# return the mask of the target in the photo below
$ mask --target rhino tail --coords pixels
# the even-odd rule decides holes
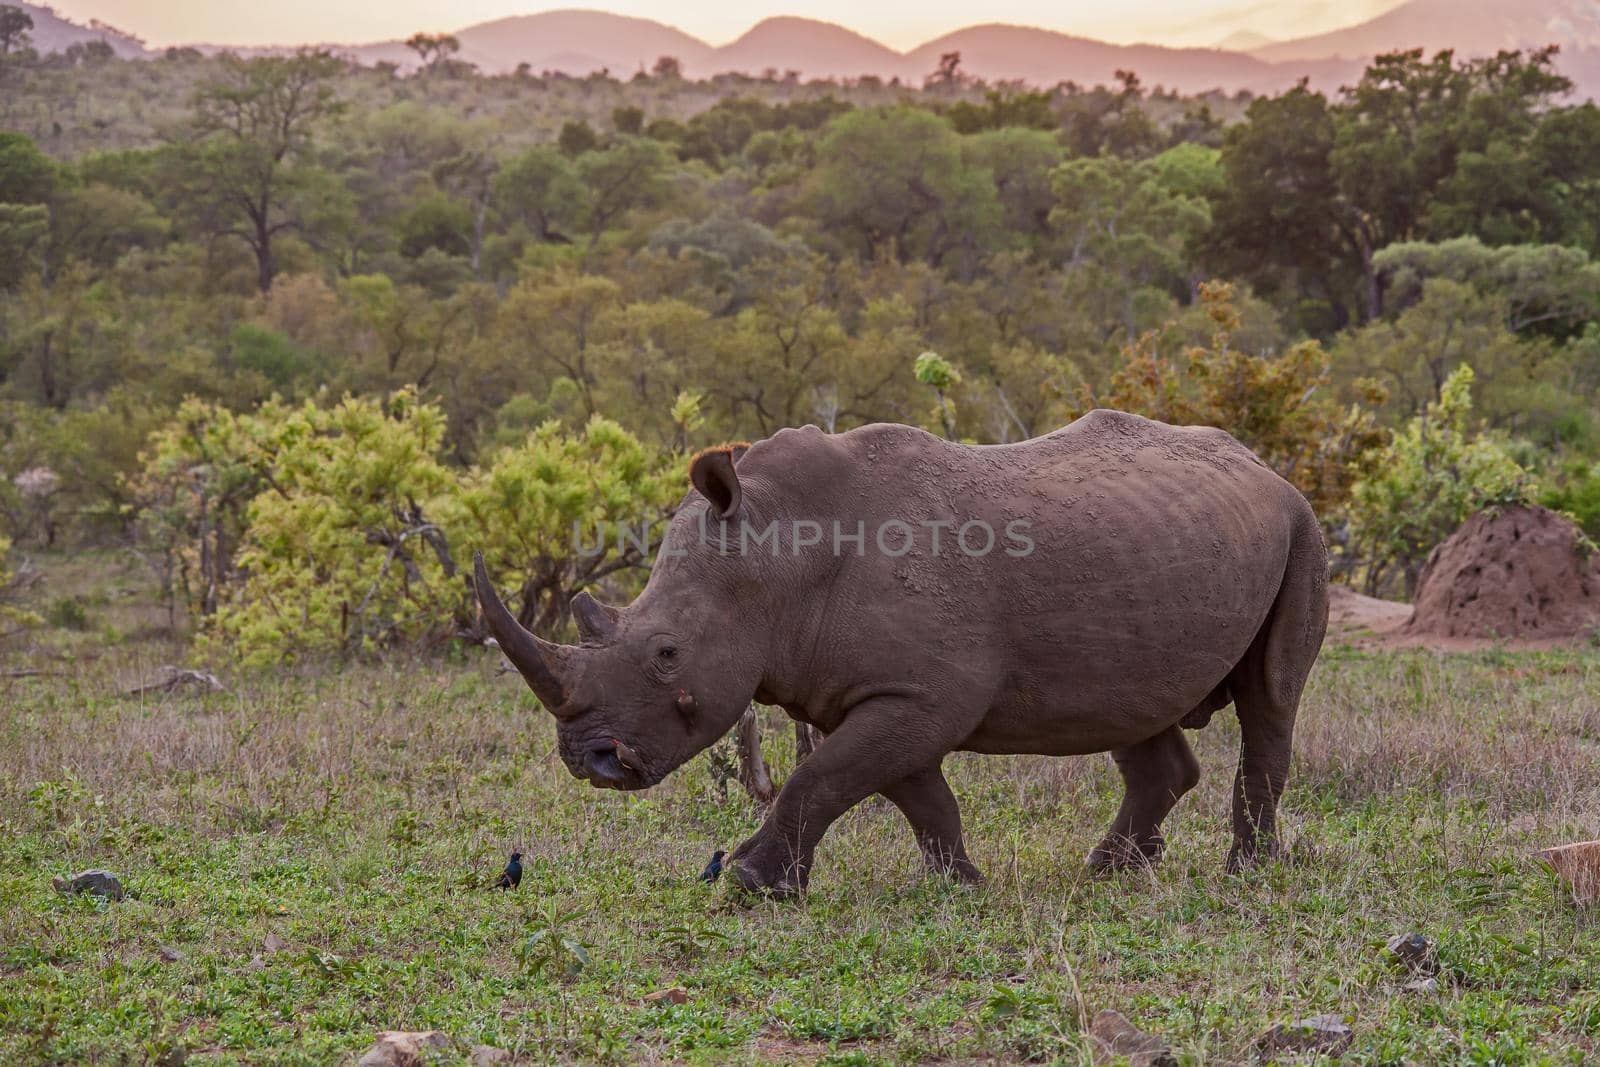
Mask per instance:
[[[1300,696],[1325,636],[1328,616],[1327,553],[1320,526],[1308,504],[1301,500],[1284,578],[1265,629],[1258,668],[1268,699],[1275,708],[1292,710],[1298,707]]]

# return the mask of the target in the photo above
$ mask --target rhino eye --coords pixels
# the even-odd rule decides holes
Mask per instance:
[[[671,661],[675,659],[677,655],[677,651],[676,647],[668,645],[663,647],[659,650],[658,655],[664,660]]]

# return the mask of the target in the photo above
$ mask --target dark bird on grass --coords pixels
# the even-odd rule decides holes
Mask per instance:
[[[522,875],[521,852],[513,852],[510,856],[504,871],[493,888],[501,890],[509,890],[519,886]]]
[[[722,872],[722,862],[726,853],[722,850],[715,850],[709,862],[699,876],[699,880],[708,884],[716,881]]]

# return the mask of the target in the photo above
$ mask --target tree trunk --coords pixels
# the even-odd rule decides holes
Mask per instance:
[[[262,216],[255,221],[256,237],[253,246],[258,264],[258,284],[260,292],[266,296],[270,291],[275,273],[272,255],[272,232],[267,223],[266,217]]]
[[[470,264],[474,278],[480,280],[482,276],[481,267],[482,251],[485,239],[486,229],[486,218],[489,201],[486,195],[478,199],[474,228],[474,232],[471,251]]]

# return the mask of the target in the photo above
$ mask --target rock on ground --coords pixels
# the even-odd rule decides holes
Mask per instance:
[[[1130,1067],[1177,1067],[1178,1061],[1172,1054],[1169,1046],[1161,1037],[1141,1031],[1120,1013],[1113,1010],[1101,1010],[1092,1021],[1089,1031],[1096,1065],[1127,1062]]]
[[[124,889],[118,877],[111,872],[101,869],[91,869],[79,873],[68,879],[54,878],[51,883],[58,892],[73,894],[87,893],[104,897],[110,900],[117,901],[124,899]]]
[[[1256,1042],[1256,1050],[1264,1058],[1270,1059],[1281,1054],[1320,1053],[1330,1055],[1340,1055],[1353,1041],[1353,1031],[1339,1016],[1320,1015],[1273,1027]]]
[[[1421,933],[1397,934],[1387,942],[1386,950],[1392,959],[1413,973],[1432,973],[1436,969],[1434,945]]]
[[[386,1031],[379,1034],[376,1043],[359,1059],[357,1067],[420,1067],[424,1062],[423,1049],[448,1049],[452,1043],[450,1038],[441,1031],[432,1030],[419,1032],[397,1031]]]

